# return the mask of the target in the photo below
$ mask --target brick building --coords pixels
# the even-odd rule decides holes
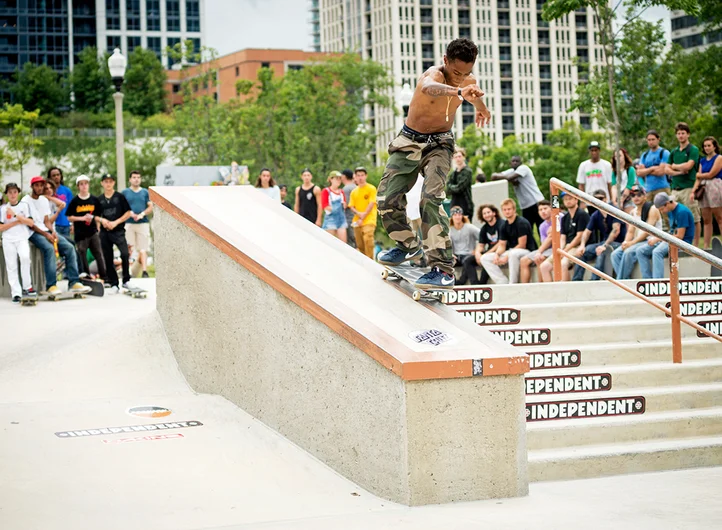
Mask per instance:
[[[256,81],[258,70],[263,67],[268,67],[275,71],[275,75],[283,75],[289,70],[302,68],[304,64],[327,56],[329,54],[296,50],[254,49],[245,49],[217,58],[211,63],[205,63],[189,67],[182,71],[173,69],[169,71],[166,90],[172,106],[182,103],[182,93],[181,86],[184,80],[197,76],[211,69],[217,71],[217,86],[205,88],[201,86],[196,93],[201,94],[212,94],[221,102],[226,102],[236,97],[236,82],[240,80]]]

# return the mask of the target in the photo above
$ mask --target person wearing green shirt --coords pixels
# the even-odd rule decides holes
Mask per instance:
[[[693,200],[692,191],[696,181],[697,168],[699,161],[699,148],[689,143],[690,129],[689,125],[683,122],[678,122],[675,128],[679,146],[670,152],[669,161],[666,166],[666,173],[671,179],[672,196],[674,200],[688,207],[694,216],[695,230],[694,245],[698,246],[701,229],[701,218],[700,211],[697,201]]]
[[[634,205],[631,199],[631,191],[637,181],[637,176],[633,161],[627,150],[623,148],[619,148],[614,154],[612,161],[612,203],[629,214],[634,209]],[[621,198],[618,198],[617,183],[617,174],[621,174],[620,187]],[[623,167],[623,169],[618,169],[618,165]]]

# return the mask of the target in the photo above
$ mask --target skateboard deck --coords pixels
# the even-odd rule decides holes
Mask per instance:
[[[712,243],[711,254],[716,257],[722,259],[722,241],[717,238],[713,238]],[[711,266],[711,274],[710,272],[711,277],[722,277],[722,270],[721,270],[714,266]]]
[[[90,287],[91,290],[88,294],[92,296],[96,296],[100,297],[104,296],[105,291],[104,286],[102,281],[94,280],[87,278],[80,278],[79,282],[85,286]]]
[[[37,295],[35,296],[25,296],[21,297],[21,306],[36,306],[38,302],[38,297]]]
[[[147,292],[146,290],[135,287],[130,287],[132,288],[124,289],[124,294],[125,294],[132,297],[133,298],[147,298]]]
[[[382,278],[385,280],[399,280],[404,281],[410,285],[412,289],[411,297],[415,301],[425,300],[432,301],[443,302],[444,294],[452,289],[419,289],[413,285],[420,277],[429,272],[428,268],[415,267],[405,264],[397,266],[383,265]]]
[[[77,299],[82,299],[86,298],[85,293],[78,293],[66,291],[67,292],[62,292],[55,295],[46,294],[39,298],[44,301],[52,301],[54,302],[62,300]]]

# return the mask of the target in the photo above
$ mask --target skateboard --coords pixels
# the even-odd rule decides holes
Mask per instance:
[[[718,258],[722,259],[722,241],[717,238],[712,238],[712,247],[710,253],[714,256]],[[711,274],[710,272],[711,277],[722,277],[722,270],[721,270],[714,266],[711,266]]]
[[[147,291],[143,289],[135,287],[129,287],[131,288],[124,289],[124,294],[131,296],[133,298],[147,298]]]
[[[32,296],[21,296],[21,301],[20,299],[21,306],[36,306],[38,302],[38,297],[39,296],[36,295]]]
[[[86,298],[85,293],[75,292],[65,291],[67,292],[61,292],[55,295],[45,294],[41,299],[45,301],[52,301],[54,302],[62,300],[77,299],[82,299]]]
[[[105,292],[104,286],[102,281],[94,280],[87,278],[79,278],[79,282],[85,286],[90,287],[90,292],[88,292],[89,295],[94,296],[103,297]]]
[[[420,300],[443,302],[444,294],[452,289],[434,289],[428,290],[416,288],[414,284],[420,277],[429,272],[428,268],[417,267],[406,264],[397,266],[383,265],[384,269],[381,274],[383,280],[402,280],[408,283],[412,288],[411,298],[415,301],[422,301]]]

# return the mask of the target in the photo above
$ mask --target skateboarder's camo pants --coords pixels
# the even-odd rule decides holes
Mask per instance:
[[[414,185],[420,172],[425,176],[420,205],[423,246],[430,267],[435,266],[447,273],[453,274],[452,244],[449,235],[449,219],[442,205],[445,195],[446,178],[450,170],[454,144],[454,136],[451,132],[431,135],[422,135],[404,126],[404,130],[388,145],[390,157],[378,188],[378,210],[388,235],[397,243],[398,247],[408,252],[416,250],[420,245],[416,231],[410,225],[406,213],[406,195]]]

